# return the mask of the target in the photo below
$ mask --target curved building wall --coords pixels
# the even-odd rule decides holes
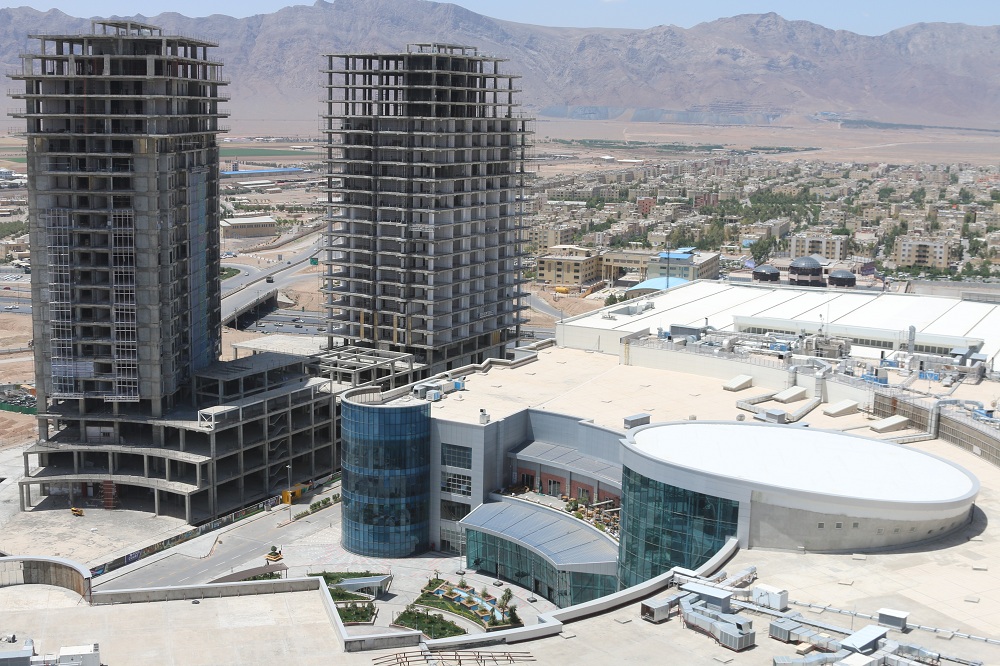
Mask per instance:
[[[342,402],[342,475],[343,521],[342,546],[350,552],[373,557],[406,557],[426,551],[429,545],[430,459],[430,404],[387,406],[355,402],[345,396]]]
[[[0,557],[0,587],[34,584],[57,586],[79,593],[86,601],[91,602],[91,588],[92,578],[90,570],[84,565],[62,558],[9,556],[11,557]]]
[[[899,547],[944,535],[969,522],[979,489],[978,480],[963,467],[929,454],[844,433],[766,424],[697,421],[653,424],[631,430],[623,443],[622,521],[619,572],[623,585],[633,584],[667,569],[667,563],[692,568],[698,566],[699,540],[688,545],[671,531],[690,525],[703,530],[701,539],[736,535],[742,548],[803,549],[816,552],[843,552]],[[721,530],[705,521],[712,515],[699,509],[699,502],[723,500],[734,509],[728,515],[734,523]],[[658,497],[675,491],[693,495],[681,511],[667,505],[657,506]]]
[[[466,554],[467,566],[507,580],[546,598],[561,608],[596,599],[618,591],[616,578],[612,575],[558,569],[540,555],[521,545],[505,538],[470,528],[466,530]]]
[[[740,502],[674,486],[651,479],[625,466],[623,472],[621,504],[621,529],[619,537],[619,579],[622,587],[630,587],[664,573],[674,566],[695,569],[712,557],[725,543],[727,539],[737,535]]]

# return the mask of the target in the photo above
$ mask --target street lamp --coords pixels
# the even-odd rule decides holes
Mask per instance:
[[[291,464],[286,465],[287,475],[288,500],[289,512],[289,523],[292,519],[292,501],[291,482],[292,468]]]

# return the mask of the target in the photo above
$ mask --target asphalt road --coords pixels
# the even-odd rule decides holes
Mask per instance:
[[[117,577],[112,573],[97,579],[94,588],[101,590],[130,589],[171,585],[189,585],[205,583],[232,572],[265,564],[264,556],[272,546],[283,546],[329,527],[331,523],[341,521],[340,507],[335,506],[289,524],[289,512],[287,507],[279,506],[263,517],[240,524],[225,532],[206,535],[198,538],[209,540],[201,552],[207,551],[211,542],[218,536],[218,541],[211,553],[203,557],[185,554],[185,551],[198,552],[196,548],[189,547],[185,544],[171,549],[160,559],[150,558],[150,563]],[[292,511],[298,512],[308,507],[304,504],[295,504]]]

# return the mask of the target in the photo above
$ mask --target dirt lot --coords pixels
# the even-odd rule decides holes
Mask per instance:
[[[565,318],[593,311],[603,306],[603,300],[588,299],[573,295],[556,294],[551,287],[545,289],[540,285],[530,284],[526,286],[526,290],[537,295],[551,306],[560,310]],[[538,327],[551,327],[555,325],[556,318],[535,310],[531,310],[529,326]]]

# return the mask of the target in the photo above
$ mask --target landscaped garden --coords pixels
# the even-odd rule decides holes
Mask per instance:
[[[431,639],[442,638],[466,634],[465,630],[443,617],[440,613],[431,614],[429,610],[416,608],[411,605],[396,617],[394,624],[401,626],[418,630]]]
[[[508,628],[522,625],[516,611],[516,604],[512,604],[513,592],[508,587],[499,598],[493,596],[485,586],[479,593],[462,578],[456,586],[443,579],[435,577],[430,579],[415,602],[419,605],[442,609],[469,619],[480,624],[485,628]]]
[[[374,619],[376,612],[374,603],[369,602],[367,603],[354,603],[339,605],[337,607],[338,613],[342,621],[346,623],[365,623],[370,622]]]

